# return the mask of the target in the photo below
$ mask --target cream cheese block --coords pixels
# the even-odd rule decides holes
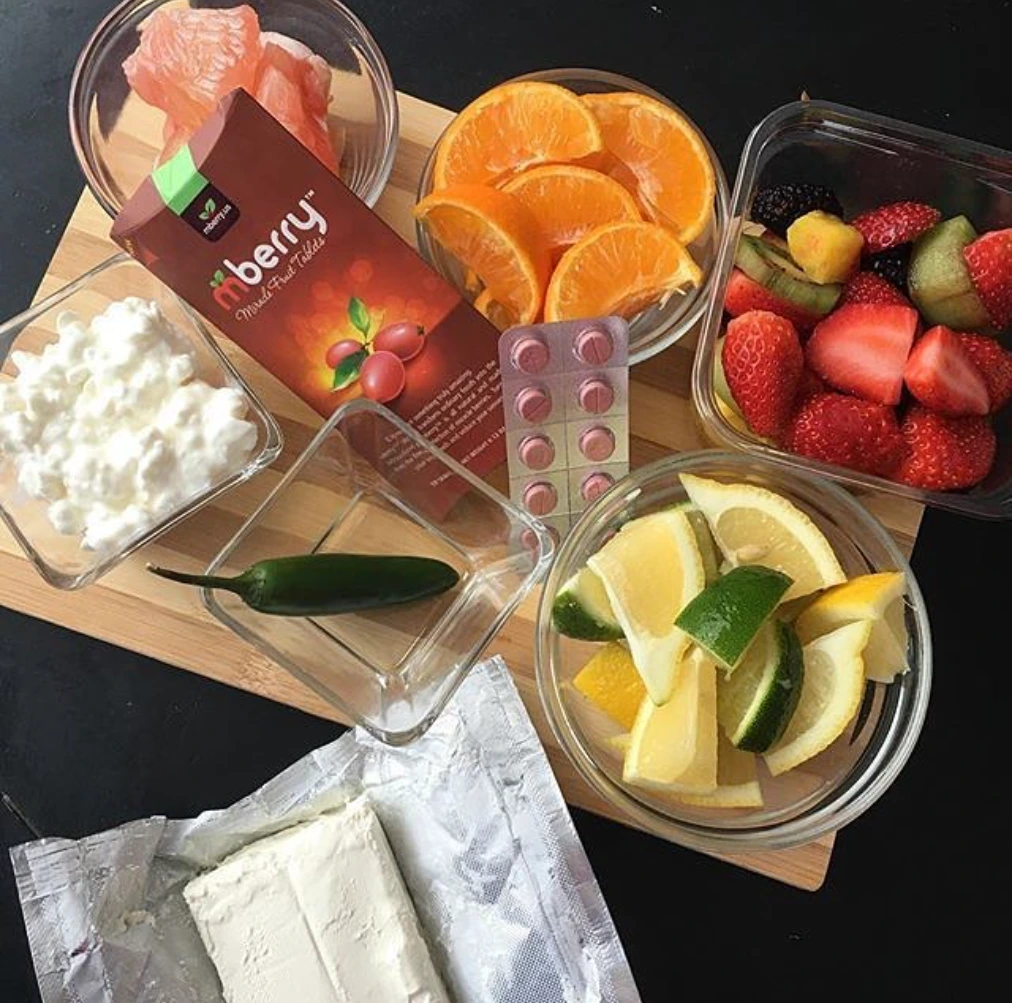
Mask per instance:
[[[367,800],[362,796],[336,811],[252,843],[188,884],[183,893],[201,937],[220,976],[226,1003],[450,1003],[432,962],[412,904],[379,821]]]

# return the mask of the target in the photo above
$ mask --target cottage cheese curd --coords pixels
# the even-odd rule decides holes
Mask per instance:
[[[218,974],[228,1003],[450,1003],[434,967],[411,902],[377,816],[365,798],[357,798],[343,809],[250,844],[209,872],[192,880],[182,892]]]
[[[47,502],[49,519],[57,532],[81,536],[83,548],[99,551],[118,548],[242,466],[257,445],[257,427],[243,418],[247,408],[241,394],[233,388],[214,388],[195,377],[195,356],[190,346],[154,302],[132,297],[113,303],[87,325],[76,314],[66,313],[57,318],[58,338],[38,355],[18,350],[10,354],[17,376],[0,384],[0,450],[14,463],[20,488],[32,498]]]

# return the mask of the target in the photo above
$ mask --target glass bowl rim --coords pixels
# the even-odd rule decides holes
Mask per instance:
[[[834,116],[921,147],[932,145],[944,148],[950,158],[976,157],[995,161],[996,165],[1012,163],[1012,153],[999,148],[879,114],[824,100],[792,101],[775,108],[753,127],[744,145],[730,201],[727,223],[722,233],[712,272],[721,279],[710,287],[692,367],[691,388],[693,404],[706,428],[722,445],[797,472],[817,473],[854,488],[878,491],[956,513],[989,520],[1012,519],[1012,497],[996,505],[989,495],[921,489],[833,464],[788,453],[742,433],[729,422],[716,406],[711,363],[719,334],[727,283],[734,265],[732,257],[740,239],[747,195],[756,187],[759,152],[785,123],[800,115]],[[1012,169],[1004,171],[1012,180]]]
[[[283,449],[284,437],[276,419],[218,344],[199,315],[169,287],[126,252],[118,252],[105,259],[14,316],[0,324],[0,338],[6,335],[10,328],[30,323],[88,286],[97,276],[125,265],[140,269],[170,295],[193,328],[193,335],[186,335],[188,341],[200,339],[227,378],[243,395],[265,440],[259,452],[249,458],[239,470],[171,512],[126,546],[112,552],[88,571],[80,575],[69,574],[45,559],[27,538],[6,506],[0,505],[0,516],[35,569],[50,586],[67,591],[77,590],[92,584],[130,556],[206,506],[217,498],[272,465]]]
[[[717,853],[787,849],[813,842],[852,822],[880,798],[900,774],[918,741],[927,713],[932,681],[932,643],[926,605],[911,566],[886,528],[859,501],[834,482],[811,473],[775,467],[774,474],[808,483],[857,520],[871,539],[887,553],[895,568],[904,572],[919,643],[920,661],[910,667],[915,683],[902,733],[892,751],[879,746],[863,763],[860,774],[841,788],[839,784],[799,817],[757,829],[723,828],[702,823],[684,822],[635,798],[602,770],[574,729],[561,697],[558,679],[552,669],[552,599],[566,574],[573,574],[572,556],[601,513],[620,498],[638,495],[643,484],[664,477],[674,477],[683,469],[711,464],[764,465],[764,459],[739,452],[704,449],[668,455],[638,468],[618,482],[588,508],[557,551],[541,595],[536,618],[535,673],[542,706],[557,742],[591,789],[646,831],[693,849]],[[896,708],[890,723],[890,736],[896,726]]]
[[[667,325],[660,325],[651,332],[649,342],[630,353],[630,366],[645,361],[682,340],[697,324],[705,312],[710,298],[721,246],[730,218],[730,190],[724,169],[706,134],[693,117],[672,100],[653,88],[631,77],[611,71],[584,67],[561,67],[528,72],[508,79],[495,86],[525,81],[539,81],[563,85],[563,81],[582,80],[612,85],[617,89],[644,94],[673,109],[688,121],[700,137],[715,173],[714,214],[714,259],[701,285],[695,292],[695,301],[686,315]],[[435,155],[443,136],[460,112],[455,112],[430,149],[421,173],[415,197],[416,203],[431,192]],[[441,274],[435,262],[432,239],[421,220],[415,219],[416,244],[419,252],[428,265]]]
[[[107,215],[114,219],[122,207],[116,207],[96,173],[88,154],[91,144],[86,125],[89,109],[89,93],[84,86],[107,40],[120,28],[123,21],[137,9],[145,6],[160,7],[171,0],[121,0],[99,21],[80,52],[73,71],[67,102],[70,140],[88,189]],[[361,19],[340,0],[318,0],[329,7],[335,8],[362,40],[362,51],[377,83],[377,123],[383,127],[383,157],[372,169],[372,179],[367,190],[358,196],[370,208],[375,205],[386,186],[393,169],[399,138],[400,126],[397,94],[386,59],[378,44]]]

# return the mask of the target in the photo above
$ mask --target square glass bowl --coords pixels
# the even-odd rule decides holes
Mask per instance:
[[[271,616],[253,611],[231,592],[204,590],[204,604],[217,618],[351,719],[388,744],[404,744],[426,731],[491,638],[549,566],[553,542],[542,525],[449,458],[385,408],[361,398],[339,407],[272,493],[213,561],[207,574],[235,575],[257,561],[282,556],[335,552],[432,557],[450,564],[461,576],[457,587],[439,596],[373,611],[307,618]]]
[[[113,302],[131,296],[155,301],[195,354],[197,378],[215,387],[231,386],[242,394],[248,408],[245,417],[257,427],[257,442],[246,464],[115,551],[92,551],[81,548],[79,536],[61,535],[50,523],[45,502],[32,499],[19,487],[15,465],[0,453],[0,516],[40,574],[50,585],[63,589],[78,589],[93,582],[124,559],[194,513],[227,490],[269,466],[278,456],[284,443],[277,423],[227,358],[199,318],[164,283],[123,252],[112,257],[0,326],[0,379],[11,379],[13,371],[9,358],[12,351],[21,350],[37,353],[57,338],[57,321],[62,312],[75,312],[86,322]]]
[[[995,416],[998,452],[993,469],[985,481],[969,491],[958,493],[922,490],[868,474],[790,454],[731,424],[718,405],[713,379],[714,353],[723,328],[723,304],[736,250],[755,193],[762,188],[778,183],[807,182],[826,185],[836,192],[848,217],[890,201],[913,200],[935,205],[944,217],[966,215],[978,231],[1012,226],[1012,153],[869,113],[829,103],[812,101],[791,103],[772,112],[754,130],[746,144],[732,197],[730,219],[724,233],[694,365],[692,384],[694,402],[709,437],[721,445],[734,447],[790,467],[825,474],[853,487],[887,492],[964,514],[997,519],[1012,517],[1012,407]]]

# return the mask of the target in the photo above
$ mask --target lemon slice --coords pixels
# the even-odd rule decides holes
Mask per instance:
[[[775,569],[791,577],[794,583],[783,598],[785,602],[843,582],[846,576],[829,542],[811,519],[787,499],[769,490],[750,484],[726,484],[688,474],[681,474],[681,480],[691,500],[706,516],[718,545],[731,566],[759,564]]]
[[[689,641],[686,634],[674,626],[675,619],[687,602],[701,591],[705,583],[703,564],[694,532],[685,514],[677,510],[668,510],[634,520],[624,526],[587,564],[603,584],[614,617],[624,634],[634,662],[650,697],[657,705],[668,701],[673,691],[679,666]]]
[[[660,707],[648,698],[644,699],[632,729],[624,763],[623,780],[628,784],[669,792],[708,793],[717,787],[716,665],[694,647],[682,662],[675,687],[670,699]]]
[[[675,797],[683,803],[701,807],[730,808],[744,808],[761,807],[764,803],[760,784],[757,778],[755,755],[735,748],[724,734],[719,733],[717,743],[717,787],[711,792],[702,794],[676,793]]]
[[[777,776],[812,758],[826,748],[842,734],[859,709],[865,683],[862,653],[870,638],[871,626],[870,621],[859,621],[841,627],[803,647],[804,675],[800,699],[781,741],[764,757],[771,774]]]
[[[639,708],[646,694],[645,688],[628,651],[623,645],[613,642],[604,646],[573,679],[573,686],[599,709],[627,730],[632,728]]]
[[[796,621],[796,629],[802,644],[807,643],[834,630],[841,625],[859,620],[871,620],[871,634],[863,655],[866,679],[886,683],[907,670],[907,643],[904,612],[905,575],[901,572],[883,572],[860,576],[827,591],[803,610]]]

